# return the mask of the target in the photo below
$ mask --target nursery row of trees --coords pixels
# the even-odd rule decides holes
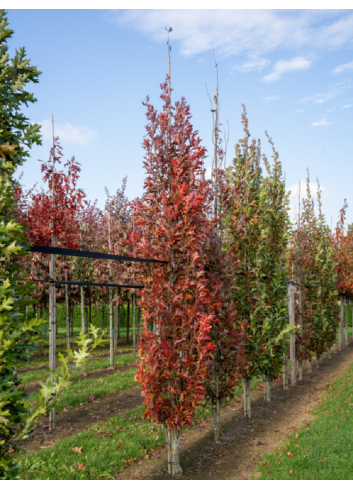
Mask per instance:
[[[143,196],[129,202],[125,194],[126,179],[113,197],[108,194],[104,210],[88,200],[79,186],[80,165],[73,158],[65,163],[59,140],[54,139],[48,162],[41,165],[45,189],[34,188],[27,192],[10,176],[28,155],[23,146],[39,143],[39,127],[31,124],[20,112],[21,104],[36,101],[25,89],[27,82],[38,82],[39,72],[25,59],[24,49],[9,61],[6,42],[11,33],[2,10],[0,19],[1,157],[1,225],[1,264],[2,284],[1,335],[9,342],[0,347],[0,477],[13,477],[15,470],[9,448],[22,429],[16,427],[26,418],[28,429],[34,417],[25,412],[18,388],[19,381],[13,370],[43,333],[40,319],[26,322],[25,311],[29,304],[39,312],[49,303],[51,312],[51,344],[55,343],[55,302],[65,304],[68,342],[70,337],[70,320],[74,304],[81,304],[83,332],[87,327],[85,307],[90,321],[91,307],[110,306],[110,343],[113,344],[113,308],[129,301],[141,307],[143,320],[136,376],[143,389],[146,418],[162,425],[168,450],[168,471],[175,476],[182,474],[178,452],[182,428],[192,425],[198,407],[209,403],[213,417],[215,441],[221,441],[221,406],[235,396],[237,386],[244,384],[244,416],[251,417],[250,380],[262,376],[266,401],[271,400],[271,382],[283,374],[284,388],[288,387],[288,358],[292,384],[296,383],[296,359],[300,378],[304,362],[310,363],[335,347],[337,330],[339,334],[338,349],[343,348],[343,298],[351,299],[353,291],[353,230],[345,230],[345,206],[335,231],[331,232],[322,213],[320,193],[318,210],[314,208],[308,177],[307,194],[301,201],[295,225],[290,222],[288,196],[278,154],[271,139],[266,135],[273,150],[271,160],[262,154],[261,142],[251,139],[245,106],[242,115],[244,136],[236,146],[233,162],[226,167],[219,126],[217,89],[214,109],[214,140],[212,178],[206,180],[204,160],[207,152],[192,125],[190,109],[184,98],[172,105],[170,71],[165,83],[161,85],[163,106],[159,113],[148,99],[144,102],[147,118],[144,165],[146,176]],[[45,255],[25,252],[27,245],[50,246],[61,247],[160,260],[166,263],[132,263],[57,256],[54,263]],[[67,287],[48,290],[47,277],[60,280],[144,285],[143,290],[126,289]],[[48,381],[40,412],[51,407],[52,394],[63,386],[54,374],[55,361],[51,358],[52,378]],[[74,357],[81,366],[87,358],[88,338],[81,336],[82,352]],[[97,330],[92,330],[95,345],[99,343]]]

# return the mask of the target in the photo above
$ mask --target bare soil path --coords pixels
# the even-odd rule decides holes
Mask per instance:
[[[312,419],[311,411],[320,401],[321,395],[339,375],[343,373],[353,361],[353,345],[352,343],[341,353],[332,355],[331,361],[326,355],[323,363],[317,369],[314,365],[312,374],[304,373],[303,380],[288,391],[284,391],[280,379],[272,384],[272,402],[264,402],[261,385],[252,396],[253,419],[244,419],[241,400],[237,400],[223,410],[222,417],[224,436],[222,443],[218,445],[213,442],[212,421],[209,419],[185,433],[182,439],[180,450],[181,465],[185,469],[182,479],[195,480],[215,479],[224,480],[246,480],[251,478],[258,463],[264,454],[283,444],[291,432],[296,431],[304,423],[309,423]],[[163,449],[162,452],[139,461],[119,472],[115,477],[122,480],[135,479],[171,479],[167,472],[167,453]]]

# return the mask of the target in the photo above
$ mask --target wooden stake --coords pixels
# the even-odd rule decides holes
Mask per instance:
[[[296,376],[296,368],[295,345],[295,337],[293,333],[290,337],[290,369],[291,385],[295,385],[297,383]],[[294,283],[290,282],[288,285],[288,294],[289,298],[288,302],[289,320],[291,325],[295,325],[294,304]]]
[[[69,350],[70,346],[70,326],[69,307],[68,287],[67,283],[65,286],[65,303],[66,323],[66,337],[67,347]],[[65,281],[68,281],[68,277],[67,270],[65,270]],[[68,361],[70,361],[70,355],[68,352]]]
[[[346,311],[345,324],[345,345],[348,346],[348,301],[346,297],[345,299],[345,307]]]
[[[54,282],[49,289],[49,304],[50,328],[49,361],[49,366],[51,373],[51,381],[54,382],[54,373],[56,369],[56,288]],[[52,114],[52,136],[53,140],[52,157],[52,199],[53,211],[55,208],[55,149],[54,126],[54,119]],[[49,431],[53,431],[56,429],[55,416],[55,408],[52,408],[49,413]],[[55,280],[55,255],[51,255],[50,261],[49,274],[52,279]],[[53,215],[52,226],[53,230],[52,237],[52,246],[55,247],[55,226],[54,217]]]
[[[114,310],[114,353],[118,352],[117,351],[117,347],[118,331],[118,320],[119,322],[118,313],[118,305],[115,305]]]
[[[109,308],[110,328],[110,370],[114,370],[114,339],[113,320],[113,316],[112,295],[112,288],[109,288]]]
[[[127,303],[127,330],[126,341],[128,344],[129,340],[129,335],[130,319],[130,302],[128,298]]]
[[[84,335],[85,333],[85,320],[84,301],[84,291],[83,286],[80,287],[81,291],[81,330]],[[84,363],[82,368],[82,372],[84,377],[87,376],[87,363]]]

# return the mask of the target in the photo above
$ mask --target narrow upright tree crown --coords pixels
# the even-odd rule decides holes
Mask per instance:
[[[204,176],[203,159],[206,151],[191,124],[190,109],[183,98],[172,110],[172,120],[170,126],[168,118],[169,101],[166,82],[162,87],[163,110],[159,114],[147,100],[145,104],[147,111],[147,136],[143,143],[146,153],[144,165],[146,171],[145,192],[142,199],[135,202],[134,216],[136,228],[131,237],[136,255],[166,260],[167,264],[144,268],[145,289],[141,292],[141,301],[145,326],[140,345],[141,364],[138,369],[137,377],[143,388],[146,409],[145,416],[173,430],[178,430],[191,424],[196,407],[204,397],[204,381],[209,361],[209,351],[214,347],[208,336],[213,316],[211,294],[204,276],[204,259],[203,252],[208,223],[207,217],[211,210],[210,187]]]

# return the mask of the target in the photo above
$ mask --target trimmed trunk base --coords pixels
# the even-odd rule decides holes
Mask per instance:
[[[222,435],[221,430],[221,404],[219,400],[216,400],[216,402],[214,406],[211,401],[211,403],[210,403],[213,422],[214,432],[214,439],[215,443],[221,443],[221,439]]]
[[[267,401],[271,401],[271,382],[268,376],[267,375],[263,375],[262,378],[263,378],[264,390],[264,400]]]
[[[299,381],[303,380],[303,362],[300,360],[298,363],[298,377]]]
[[[244,417],[247,418],[251,418],[251,404],[250,385],[250,377],[244,377]]]
[[[181,431],[179,429],[178,431],[172,428],[169,430],[167,426],[163,425],[162,427],[168,452],[168,473],[176,477],[180,477],[183,473],[183,470],[179,462],[179,447],[181,435]]]

